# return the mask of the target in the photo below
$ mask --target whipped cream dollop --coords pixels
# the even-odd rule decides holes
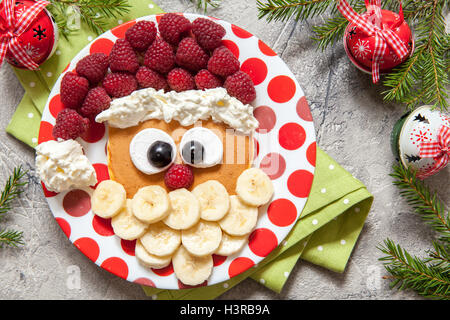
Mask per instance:
[[[39,144],[36,148],[36,165],[38,174],[48,190],[58,193],[72,189],[90,186],[94,186],[97,182],[96,171],[88,159],[83,153],[82,146],[74,140],[67,140],[65,141],[49,141]]]
[[[258,121],[253,115],[253,107],[248,104],[244,104],[237,99],[227,94],[226,88],[218,88],[203,90],[191,90],[180,92],[173,91],[167,92],[160,90],[158,91],[152,88],[148,88],[134,91],[131,95],[116,99],[111,102],[110,108],[100,113],[96,118],[97,123],[107,122],[109,126],[120,128],[126,128],[138,125],[141,122],[152,119],[163,120],[168,123],[174,120],[178,121],[182,126],[189,126],[200,120],[206,120],[211,119],[216,122],[222,122],[244,134],[251,134],[259,125]]]

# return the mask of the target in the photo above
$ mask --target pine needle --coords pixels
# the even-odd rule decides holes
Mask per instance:
[[[386,269],[391,275],[390,279],[394,279],[391,283],[391,288],[397,287],[400,290],[411,289],[417,292],[418,294],[428,298],[446,300],[450,299],[450,269],[441,266],[443,265],[426,263],[428,262],[411,255],[405,250],[391,240],[387,238],[382,245],[377,248],[386,255],[378,260],[383,261]]]
[[[23,192],[22,188],[28,183],[27,181],[21,182],[21,179],[28,173],[23,171],[21,165],[20,167],[15,168],[12,175],[8,179],[1,194],[0,199],[0,221],[7,212],[11,209],[10,204],[15,199]]]
[[[0,220],[4,217],[7,212],[11,209],[11,205],[12,201],[18,197],[23,191],[23,187],[29,182],[20,180],[28,173],[25,171],[23,171],[21,165],[20,167],[15,168],[12,175],[8,179],[6,182],[3,190],[0,197]],[[0,249],[5,245],[9,246],[16,247],[23,244],[22,236],[22,232],[17,231],[13,230],[8,230],[2,229],[0,232]]]
[[[206,13],[209,6],[216,8],[220,6],[221,0],[188,0],[192,3],[196,4],[198,10],[199,9],[204,9],[202,10]]]
[[[116,19],[124,14],[128,13],[131,6],[127,0],[50,0],[51,4],[47,8],[52,14],[62,34],[67,38],[76,26],[71,26],[75,21],[70,20],[75,17],[79,17],[80,21],[85,23],[89,28],[97,34],[105,32],[111,20]]]
[[[421,180],[417,179],[415,174],[410,168],[406,168],[399,164],[394,166],[394,172],[390,175],[395,179],[393,183],[400,189],[400,193],[413,208],[418,215],[433,229],[440,234],[439,240],[445,243],[450,243],[450,219],[449,214],[444,212],[444,204],[439,200],[435,194],[431,194],[430,190]]]
[[[432,242],[433,249],[427,251],[428,257],[422,259],[411,255],[399,245],[394,243],[391,239],[386,239],[383,244],[378,246],[378,249],[386,255],[378,259],[383,262],[387,272],[391,274],[385,279],[391,279],[390,287],[400,289],[398,290],[411,289],[425,297],[435,299],[446,300],[450,299],[450,225],[449,214],[444,212],[444,205],[429,189],[421,180],[417,179],[415,172],[398,164],[394,166],[394,171],[391,175],[394,179],[394,184],[400,189],[400,193],[413,208],[417,214],[439,234],[438,240]]]
[[[23,236],[22,232],[10,230],[1,230],[0,233],[0,248],[3,248],[6,244],[6,246],[17,247],[24,244],[23,240]]]

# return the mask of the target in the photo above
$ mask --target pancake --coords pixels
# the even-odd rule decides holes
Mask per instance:
[[[152,119],[144,122],[136,126],[124,129],[115,128],[109,127],[109,137],[107,149],[108,153],[108,167],[111,179],[121,183],[124,187],[127,193],[127,198],[132,198],[137,191],[142,187],[150,185],[158,185],[169,191],[164,183],[164,176],[166,171],[151,175],[147,175],[138,170],[132,162],[129,152],[129,146],[134,136],[143,129],[150,128],[154,128],[162,130],[171,135],[177,146],[177,158],[176,163],[181,163],[179,146],[183,133],[194,126],[189,126],[183,127],[176,120],[166,124],[166,121]],[[194,180],[191,190],[197,185],[209,180],[217,180],[222,183],[230,194],[235,194],[236,180],[243,171],[250,167],[253,160],[254,151],[253,140],[251,136],[246,136],[238,134],[223,123],[217,123],[210,120],[201,123],[201,126],[212,130],[222,141],[224,153],[222,163],[209,168],[193,168]]]

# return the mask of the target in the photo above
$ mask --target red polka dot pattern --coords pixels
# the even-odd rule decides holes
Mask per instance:
[[[94,262],[98,259],[100,251],[99,245],[97,243],[94,239],[88,237],[84,237],[78,239],[74,241],[74,245],[82,252],[91,260]]]
[[[261,257],[265,257],[274,249],[278,246],[278,240],[274,232],[266,228],[260,228],[255,230],[250,234],[249,239],[249,246],[252,252],[256,255]]]
[[[174,272],[173,266],[171,262],[168,266],[160,269],[156,269],[152,268],[152,271],[156,274],[160,276],[165,277],[172,275]]]
[[[228,257],[224,256],[213,254],[212,256],[213,260],[213,264],[215,267],[220,265],[224,263],[227,258]]]
[[[252,259],[245,257],[238,257],[233,260],[230,265],[228,269],[228,273],[230,278],[231,278],[244,272],[255,265]]]
[[[258,41],[258,46],[261,52],[266,55],[269,56],[276,56],[277,54],[266,44],[263,41],[259,40]]]
[[[302,91],[289,69],[269,46],[241,28],[218,19],[213,19],[218,23],[223,25],[227,31],[222,43],[240,60],[241,70],[249,74],[255,85],[257,97],[253,105],[254,115],[260,124],[253,137],[254,166],[259,167],[266,172],[273,181],[275,189],[274,201],[260,209],[267,212],[267,219],[260,220],[257,228],[249,238],[249,244],[236,256],[228,257],[213,255],[214,276],[200,285],[208,286],[224,281],[249,269],[270,253],[287,235],[297,220],[305,201],[296,202],[295,198],[306,199],[312,184],[316,153],[315,134],[313,119],[306,98],[302,96]],[[138,284],[165,289],[190,288],[177,281],[172,265],[161,269],[142,268],[134,256],[135,241],[124,241],[115,236],[111,224],[111,219],[103,219],[92,214],[89,195],[94,190],[74,190],[61,194],[50,192],[43,186],[44,195],[49,198],[49,204],[57,222],[63,231],[80,250],[101,267],[121,277]],[[95,169],[99,182],[110,179],[107,164],[107,129],[105,125],[93,122],[90,130],[77,140],[81,143]],[[98,52],[109,54],[116,38],[123,38],[127,29],[137,21],[132,21],[115,28],[96,39],[76,56],[72,62],[67,65],[67,70],[73,69],[77,61],[88,54]],[[56,116],[64,108],[60,99],[58,86],[54,86],[50,95],[47,106],[43,113],[38,140],[38,144],[53,139],[52,131]],[[199,16],[192,14],[183,14],[192,21]],[[145,18],[156,22],[162,15]]]
[[[94,214],[92,222],[92,226],[96,233],[101,236],[112,236],[115,234],[111,224],[111,219],[105,219],[100,217]]]
[[[306,139],[306,132],[300,124],[294,123],[287,123],[280,128],[278,137],[280,146],[288,150],[295,150],[301,147],[304,143]]]
[[[239,48],[236,44],[236,43],[231,40],[222,40],[222,44],[230,50],[236,58],[239,58],[239,54],[240,54]]]
[[[97,53],[103,53],[107,55],[109,55],[114,44],[115,43],[108,39],[103,39],[101,38],[92,43],[92,44],[90,48],[90,54]]]
[[[277,199],[272,202],[269,206],[267,212],[269,220],[275,225],[281,227],[285,227],[290,225],[296,221],[297,217],[297,209],[294,204],[290,200],[286,199]]]
[[[91,205],[90,196],[87,192],[82,190],[77,189],[69,192],[64,196],[62,204],[65,212],[71,216],[76,217],[80,217],[86,215],[91,209]]]
[[[118,26],[112,29],[111,28],[111,33],[117,37],[120,38],[124,38],[125,36],[126,31],[132,26],[137,23],[136,22],[135,20],[132,20]]]
[[[254,157],[252,158],[256,159],[259,155],[259,149],[260,151],[259,145],[259,141],[255,138],[253,138],[253,145]]]
[[[297,113],[301,119],[305,120],[306,121],[313,121],[313,120],[309,105],[306,99],[306,97],[302,96],[297,103],[296,108]]]
[[[69,238],[70,238],[71,233],[71,229],[70,225],[65,219],[61,218],[57,218],[55,219],[60,227],[63,231],[65,235]]]
[[[59,112],[64,109],[64,106],[61,101],[59,93],[50,100],[49,106],[49,110],[53,117],[56,118]]]
[[[232,25],[231,28],[232,28],[232,32],[238,37],[244,39],[246,39],[252,37],[252,34],[245,30],[235,25]]]
[[[58,195],[58,193],[50,191],[49,191],[43,182],[41,182],[41,183],[43,190],[44,196],[47,198],[56,197],[54,196]]]
[[[281,75],[273,78],[269,83],[267,90],[269,96],[274,102],[281,103],[285,103],[289,101],[289,100],[293,98],[296,92],[296,87],[295,83],[293,79],[285,75]]]
[[[286,162],[282,155],[278,153],[268,153],[262,160],[260,164],[260,169],[264,171],[269,177],[269,178],[273,180],[277,179],[283,175],[286,169]]]
[[[101,267],[110,272],[122,278],[126,279],[128,276],[128,266],[124,260],[118,257],[111,257],[102,262]]]
[[[107,165],[99,163],[94,163],[93,166],[96,172],[98,183],[93,187],[96,188],[98,184],[99,183],[105,180],[109,180],[110,179]]]
[[[301,198],[307,198],[309,194],[313,180],[313,175],[310,171],[302,170],[297,170],[290,175],[288,179],[287,186],[290,193],[295,196]]]
[[[267,106],[260,106],[254,109],[254,117],[258,120],[259,124],[259,127],[255,130],[259,133],[263,134],[265,133],[269,133],[274,127],[276,123],[277,118],[275,113],[272,108],[271,108]]]
[[[124,252],[129,255],[131,256],[135,256],[135,250],[136,240],[127,240],[121,239],[121,246]]]
[[[316,164],[316,150],[317,150],[316,146],[316,142],[313,142],[308,148],[306,154],[307,159],[309,163],[313,166],[317,165]]]
[[[264,61],[258,58],[250,58],[248,59],[242,63],[241,67],[241,71],[245,72],[249,75],[253,82],[255,86],[260,84],[265,80],[267,76],[268,70],[267,66]]]
[[[52,133],[53,129],[53,125],[46,121],[41,121],[40,125],[38,141],[38,144],[52,140],[55,140]]]
[[[155,288],[156,287],[155,283],[151,280],[147,278],[142,277],[133,281],[133,282],[144,286],[151,287]]]

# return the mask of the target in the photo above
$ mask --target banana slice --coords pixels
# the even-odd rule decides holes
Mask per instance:
[[[133,202],[129,199],[127,199],[126,204],[118,214],[111,219],[111,225],[113,229],[115,234],[122,239],[127,240],[134,240],[142,236],[145,232],[149,224],[143,222],[139,220],[133,215],[131,206]]]
[[[119,183],[112,180],[104,180],[98,184],[95,190],[91,199],[91,204],[93,213],[101,217],[106,219],[111,218],[117,214],[125,206],[126,200],[126,192],[123,186]]]
[[[265,172],[260,169],[256,168],[249,168],[242,173],[238,178],[236,184],[236,192],[239,197],[246,203],[253,206],[258,206],[266,204],[271,198],[273,194],[274,190],[272,182]]]
[[[181,236],[182,244],[190,254],[197,256],[203,256],[208,255],[214,253],[219,246],[221,242],[222,236],[222,231],[218,223],[214,222],[205,221],[201,221],[194,226],[186,230],[182,230]]]
[[[233,236],[226,234],[228,233],[223,232],[221,242],[218,248],[215,252],[215,254],[223,256],[229,256],[234,254],[240,251],[248,241],[248,234],[241,236]]]
[[[257,222],[258,214],[258,208],[254,206],[250,206],[245,203],[236,195],[232,195],[230,198],[230,209],[227,215],[223,219],[219,221],[221,228],[227,233],[234,236],[242,236],[246,234],[250,233],[255,226]]]
[[[165,256],[158,256],[151,254],[145,249],[140,240],[136,241],[135,251],[135,255],[139,262],[146,266],[146,267],[158,269],[163,268],[169,265],[171,261],[172,257],[171,255]]]
[[[149,186],[143,187],[135,194],[133,198],[133,202],[132,206],[133,214],[140,220],[147,223],[154,223],[161,220],[166,217],[169,212],[169,206],[170,208],[169,199],[166,190],[161,187],[156,185]]]
[[[187,285],[195,286],[201,284],[208,279],[212,272],[213,266],[213,260],[211,255],[207,255],[202,257],[198,257],[190,254],[184,247],[185,246],[180,246],[178,250],[175,253],[172,259],[173,268],[176,276],[180,281]]]
[[[186,189],[182,188],[184,189],[179,189],[169,192],[169,196],[171,208],[167,217],[163,220],[165,224],[172,228],[177,230],[188,229],[193,226],[199,221],[200,217],[200,207],[199,202],[195,196],[190,192]]]
[[[149,226],[146,233],[140,237],[140,240],[145,249],[151,254],[158,256],[165,256],[172,255],[175,251],[181,244],[181,232],[177,230],[174,230],[168,227],[162,222],[158,222]]]
[[[227,191],[225,187],[219,182],[215,180],[209,180],[195,187],[192,192],[197,198],[200,204],[201,219],[209,221],[217,221],[223,218],[229,209],[229,196]]]

